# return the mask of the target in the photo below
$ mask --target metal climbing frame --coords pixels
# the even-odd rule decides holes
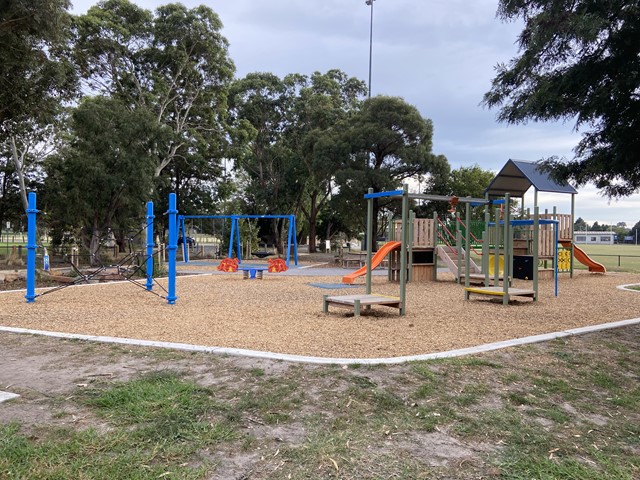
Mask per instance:
[[[117,263],[109,266],[102,265],[95,270],[86,274],[77,269],[75,265],[71,264],[76,274],[76,279],[71,283],[52,288],[36,295],[35,290],[37,235],[36,219],[38,214],[36,192],[30,192],[28,196],[27,223],[28,227],[27,246],[27,285],[25,297],[27,303],[33,303],[36,297],[52,293],[61,289],[80,283],[85,283],[110,268],[114,268],[121,278],[142,288],[166,300],[170,304],[174,304],[177,298],[175,277],[176,273],[175,263],[177,244],[177,214],[175,193],[169,195],[169,244],[167,248],[169,254],[168,265],[169,269],[168,280],[168,289],[165,289],[154,281],[153,274],[154,256],[160,253],[154,251],[154,240],[153,223],[154,219],[153,202],[147,202],[146,227],[147,232],[145,262],[138,262],[138,253],[131,252]],[[134,276],[141,272],[145,268],[146,284],[135,280]],[[166,296],[157,293],[152,290],[155,283],[165,292]],[[132,262],[137,262],[134,267]]]

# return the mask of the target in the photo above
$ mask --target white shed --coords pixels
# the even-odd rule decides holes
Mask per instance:
[[[602,231],[575,231],[574,234],[574,240],[575,244],[592,244],[611,245],[615,243],[615,239],[616,233],[612,232]]]

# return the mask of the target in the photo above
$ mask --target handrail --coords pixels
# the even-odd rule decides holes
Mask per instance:
[[[451,232],[440,218],[441,217],[437,217],[438,222],[450,237],[451,238],[456,239],[455,235]],[[477,255],[482,256],[482,251],[478,252],[473,246],[474,245],[469,245],[469,249]],[[463,221],[458,217],[455,218],[459,221],[464,228],[467,229],[467,227]],[[477,243],[482,243],[482,241],[478,240],[469,230],[469,233]],[[445,244],[451,248],[454,248],[448,244],[444,237],[438,232],[440,236],[443,240]]]
[[[640,258],[640,256],[636,255],[616,254],[606,254],[592,253],[588,253],[589,257],[617,257],[618,259],[618,267],[622,267],[621,262],[621,258]]]
[[[454,234],[451,232],[449,230],[445,224],[444,224],[440,218],[441,217],[437,217],[438,222],[450,237],[450,238],[454,239],[456,238]],[[448,244],[442,235],[440,235],[448,246],[452,246]]]
[[[456,250],[453,246],[449,244],[446,238],[442,235],[440,231],[437,231],[437,235],[441,238],[445,246],[448,247],[451,252],[453,252]]]
[[[473,240],[474,240],[476,244],[482,243],[482,240],[478,239],[469,229],[469,234],[472,239]],[[463,222],[461,218],[457,217],[456,216],[457,219],[466,230],[467,228],[467,227],[465,223]]]

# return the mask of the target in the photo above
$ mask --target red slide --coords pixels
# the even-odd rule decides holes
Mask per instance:
[[[606,270],[605,266],[593,260],[580,248],[574,244],[573,246],[575,259],[584,265],[587,266],[590,272],[601,273],[606,273]],[[559,243],[564,247],[570,250],[571,246],[571,241],[564,241]]]
[[[372,269],[377,267],[391,251],[401,248],[401,243],[396,241],[392,241],[384,244],[375,254],[372,258]],[[365,265],[351,274],[343,276],[342,283],[348,284],[352,284],[356,278],[366,274],[367,270],[367,266]]]

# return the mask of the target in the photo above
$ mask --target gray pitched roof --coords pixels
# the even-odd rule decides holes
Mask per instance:
[[[576,194],[577,190],[569,184],[559,184],[554,180],[545,172],[539,169],[538,163],[509,159],[484,192],[492,197],[501,196],[507,193],[515,197],[522,197],[527,190],[532,186],[539,191],[557,193]]]

